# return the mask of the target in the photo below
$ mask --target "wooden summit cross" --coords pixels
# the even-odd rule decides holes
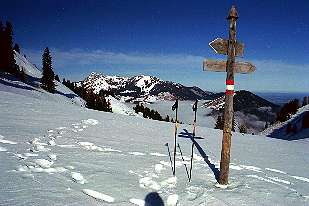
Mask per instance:
[[[211,42],[209,44],[216,53],[226,55],[228,56],[227,61],[207,60],[203,62],[203,71],[227,72],[226,81],[226,90],[224,112],[224,125],[223,134],[221,155],[220,168],[220,173],[218,183],[222,185],[228,185],[229,166],[230,160],[231,134],[233,114],[234,113],[233,108],[234,84],[234,73],[244,73],[242,74],[250,73],[255,71],[255,66],[248,62],[235,62],[235,57],[237,56],[242,57],[244,52],[244,44],[236,41],[236,20],[238,19],[238,15],[235,6],[232,6],[229,12],[227,19],[229,22],[229,40],[218,38]]]

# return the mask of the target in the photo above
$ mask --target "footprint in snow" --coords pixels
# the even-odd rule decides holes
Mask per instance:
[[[2,139],[4,138],[1,134],[0,137],[0,143],[7,144],[9,144],[14,145],[18,143],[13,141]]]
[[[0,152],[4,152],[8,150],[7,149],[3,147],[0,146]]]

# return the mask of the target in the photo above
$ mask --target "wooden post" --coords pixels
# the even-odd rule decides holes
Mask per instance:
[[[233,108],[234,84],[234,78],[235,56],[236,32],[236,20],[238,19],[238,15],[235,7],[233,5],[227,18],[229,21],[229,29],[228,52],[228,56],[226,70],[227,74],[226,79],[226,91],[224,111],[224,124],[221,155],[220,167],[219,184],[226,185],[228,184],[229,169],[230,159],[231,135],[232,137],[231,128],[232,130]]]

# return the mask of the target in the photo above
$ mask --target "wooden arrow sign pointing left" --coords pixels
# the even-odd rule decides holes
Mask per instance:
[[[208,59],[203,61],[203,70],[206,71],[222,72],[226,72],[226,63],[228,62],[224,61],[212,60]],[[235,62],[234,68],[234,72],[239,73],[245,74],[254,72],[256,69],[256,67],[252,64],[249,62]]]
[[[220,54],[227,55],[228,47],[228,40],[227,40],[220,38],[216,38],[216,39],[210,42],[209,45],[216,53]],[[241,57],[243,57],[244,51],[244,44],[239,42],[236,42],[235,49],[235,55]]]

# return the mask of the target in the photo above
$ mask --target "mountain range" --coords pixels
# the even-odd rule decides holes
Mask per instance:
[[[158,100],[173,100],[177,99],[182,100],[209,99],[208,98],[215,93],[205,91],[200,88],[195,86],[191,87],[185,86],[181,84],[169,81],[160,80],[159,78],[151,76],[140,75],[131,77],[108,76],[98,73],[93,72],[86,78],[84,80],[77,83],[77,86],[81,86],[87,89],[90,89],[97,93],[101,91],[107,91],[111,92],[116,96],[120,97],[124,100],[133,102],[138,101],[150,102]]]

